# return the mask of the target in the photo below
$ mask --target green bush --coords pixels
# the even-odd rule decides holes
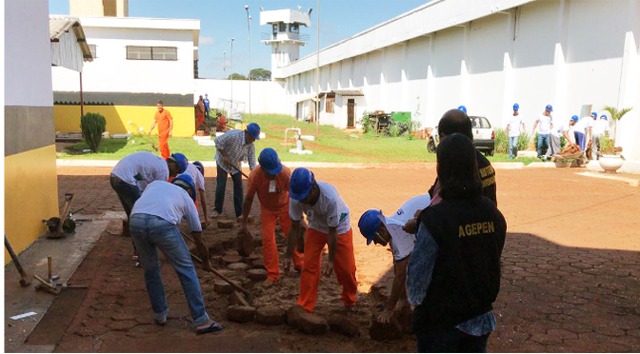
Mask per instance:
[[[521,132],[517,142],[518,151],[524,151],[528,150],[531,145],[531,143],[532,137],[526,132]]]
[[[370,119],[369,113],[365,111],[360,121],[362,127],[363,133],[367,133],[367,132],[375,130],[375,126],[374,128],[373,125]]]
[[[496,129],[495,132],[495,152],[498,153],[508,153],[508,149],[509,143],[507,135],[505,130],[503,129]]]
[[[403,132],[403,128],[399,125],[401,124],[393,124],[388,127],[388,134],[392,137],[396,137],[400,136]]]
[[[102,138],[102,133],[104,133],[106,129],[106,120],[104,116],[100,114],[96,113],[87,113],[81,117],[81,128],[84,139],[86,143],[89,147],[92,152],[97,152],[100,143]]]

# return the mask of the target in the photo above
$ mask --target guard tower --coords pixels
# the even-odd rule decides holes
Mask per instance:
[[[261,8],[260,17],[260,25],[271,25],[272,29],[271,33],[262,35],[262,42],[272,46],[271,63],[271,67],[272,77],[278,77],[278,69],[288,65],[300,58],[300,47],[304,45],[309,40],[309,35],[300,35],[300,25],[307,27],[310,25],[310,16],[312,8],[305,12],[299,8],[296,10],[286,9],[266,11]]]
[[[91,17],[128,17],[128,0],[70,0],[70,16]]]

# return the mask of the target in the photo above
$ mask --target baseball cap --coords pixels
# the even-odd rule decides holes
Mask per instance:
[[[261,151],[258,160],[261,168],[266,172],[271,175],[276,175],[282,171],[282,165],[280,160],[278,157],[277,153],[274,149],[270,148],[266,148]]]
[[[204,168],[203,164],[199,161],[195,161],[194,163],[193,161],[193,165],[198,169],[200,173],[204,176]]]
[[[381,210],[374,209],[370,209],[363,213],[358,222],[358,226],[361,234],[367,239],[367,245],[369,245],[374,239],[378,229],[382,223],[381,218],[382,214]]]
[[[597,112],[591,112],[591,116],[595,118],[597,118],[598,114],[597,116]]]
[[[250,123],[247,127],[247,129],[246,129],[249,133],[255,140],[259,140],[260,138],[260,127],[258,124],[254,123]]]
[[[579,119],[580,118],[576,115],[573,115],[571,118],[572,121],[577,122]]]
[[[291,175],[289,192],[292,199],[300,201],[306,198],[311,190],[315,182],[314,174],[306,168],[301,167],[295,169]]]
[[[549,105],[546,105],[545,110],[551,112],[553,111],[553,108],[551,104],[547,104]]]
[[[513,105],[513,110],[516,111],[520,110],[519,109],[519,105],[520,104],[516,103]]]
[[[461,112],[467,113],[467,110],[465,106],[464,105],[460,105],[458,108],[458,110],[463,111]]]
[[[180,153],[175,153],[171,155],[169,159],[173,160],[177,164],[180,173],[184,173],[188,165],[188,160],[184,154]]]
[[[195,185],[191,176],[187,174],[181,174],[176,177],[172,183],[184,189],[187,191],[192,200],[195,202],[196,198],[195,187]]]
[[[600,117],[600,119],[603,119],[608,120],[608,116],[606,114],[602,114]]]

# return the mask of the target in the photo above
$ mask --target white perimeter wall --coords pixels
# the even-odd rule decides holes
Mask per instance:
[[[5,106],[12,106],[51,107],[53,102],[49,43],[48,0],[31,0],[29,1],[8,1],[4,2],[5,11],[4,24],[5,31],[4,42],[5,68],[12,68],[4,71],[5,99]],[[27,17],[31,21],[24,21]]]
[[[89,44],[96,45],[96,57],[93,61],[84,63],[83,80],[83,90],[91,92],[120,92],[189,94],[193,92],[193,32],[189,30],[181,30],[134,28],[118,28],[94,27],[84,23],[94,23],[96,19],[84,20],[80,18]],[[158,46],[177,47],[177,61],[169,60],[126,60],[126,46]],[[79,91],[79,82],[78,73],[67,69],[55,67],[53,73],[54,91]]]
[[[490,0],[473,2],[477,15],[466,22],[455,22],[471,13],[456,0],[445,0],[420,8],[403,19],[395,19],[386,24],[323,50],[320,54],[320,92],[338,89],[361,89],[366,95],[357,99],[357,120],[365,110],[411,111],[413,119],[421,121],[422,127],[434,126],[445,111],[464,103],[470,114],[487,116],[495,127],[505,127],[514,102],[518,102],[528,130],[547,104],[552,104],[557,121],[592,110],[602,112],[603,106],[636,107],[619,123],[617,143],[623,147],[627,157],[640,158],[640,142],[636,136],[640,128],[640,2],[634,0],[602,1],[592,0],[570,1],[542,1],[524,2],[518,7],[487,11],[483,6],[494,6]],[[315,96],[315,53],[284,69],[287,94],[298,99]],[[415,17],[429,19],[428,12],[440,13],[442,7],[448,7],[451,26],[408,38],[406,34],[416,30]],[[387,25],[386,37],[396,37],[396,43],[352,57],[344,55],[359,48],[358,43],[369,42],[374,49],[380,40],[374,38]],[[346,127],[346,104],[333,114],[321,113],[320,123]]]
[[[252,114],[267,113],[295,115],[295,103],[291,101],[286,97],[281,83],[274,81],[221,80],[205,79],[196,79],[194,82],[193,95],[194,93],[194,104],[197,103],[199,95],[208,94],[210,102],[211,109],[215,109],[218,103],[218,99],[232,100],[231,93],[233,91],[233,102],[244,102],[245,113],[249,113],[249,107]],[[251,86],[251,100],[249,100],[249,86]]]

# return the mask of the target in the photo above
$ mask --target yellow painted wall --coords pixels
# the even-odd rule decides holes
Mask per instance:
[[[84,105],[84,113],[99,113],[105,116],[107,123],[106,129],[111,134],[126,134],[127,132],[138,133],[141,127],[147,133],[152,123],[154,116],[157,111],[156,106],[110,106],[100,105],[92,106]],[[56,132],[80,132],[80,105],[54,105],[54,122]],[[194,111],[193,107],[179,107],[165,106],[165,109],[169,111],[173,118],[173,137],[190,137],[194,135],[195,129],[195,124]],[[153,135],[157,135],[157,125],[154,129]]]
[[[5,157],[4,161],[5,205],[4,211],[5,233],[10,241],[14,250],[18,254],[24,250],[46,231],[46,225],[41,221],[58,215],[58,195],[55,145],[48,146]],[[12,260],[5,248],[5,266]]]

